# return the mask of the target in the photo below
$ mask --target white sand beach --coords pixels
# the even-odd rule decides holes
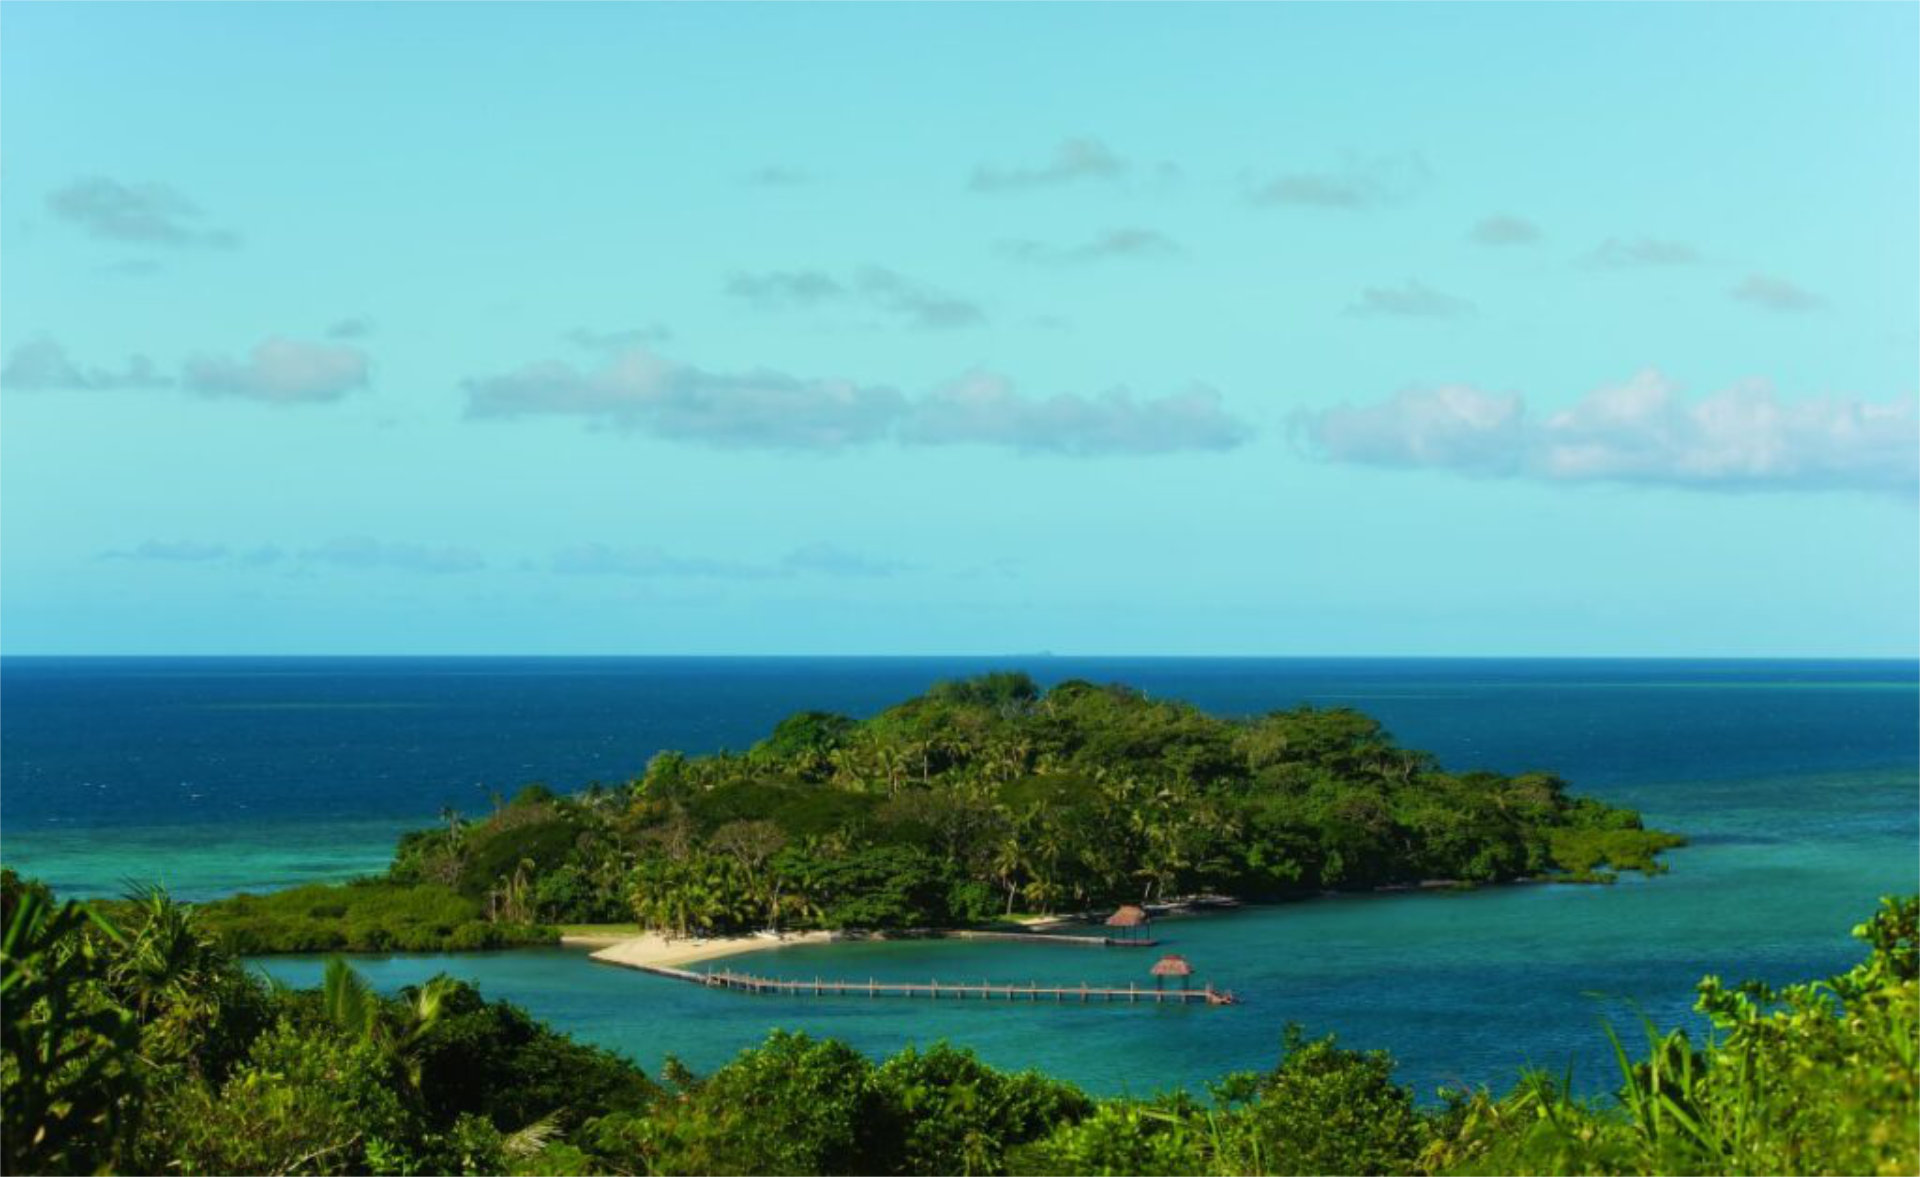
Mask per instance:
[[[653,966],[680,967],[690,963],[785,946],[830,942],[835,935],[831,932],[811,931],[779,934],[763,933],[743,936],[671,938],[657,933],[649,933],[621,939],[590,954],[597,960],[634,967]]]

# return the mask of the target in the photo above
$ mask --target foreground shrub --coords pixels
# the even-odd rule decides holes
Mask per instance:
[[[899,1172],[973,1174],[1006,1172],[1008,1153],[1090,1113],[1094,1103],[1075,1087],[1030,1071],[1008,1074],[982,1064],[971,1052],[940,1043],[923,1053],[911,1047],[887,1060],[874,1077],[894,1136],[885,1146]]]
[[[870,1163],[885,1132],[881,1122],[884,1111],[869,1059],[844,1044],[776,1030],[763,1046],[746,1052],[680,1096],[657,1106],[641,1134],[647,1171],[663,1174],[832,1174],[888,1171]]]
[[[1908,1174],[1920,1171],[1920,982],[1916,981],[1916,923],[1920,899],[1883,900],[1880,912],[1853,932],[1872,949],[1866,961],[1832,980],[1772,990],[1756,982],[1730,988],[1711,976],[1701,983],[1698,1008],[1710,1018],[1714,1030],[1698,1048],[1680,1029],[1664,1034],[1645,1026],[1646,1054],[1635,1061],[1615,1038],[1622,1084],[1612,1100],[1580,1101],[1547,1076],[1529,1075],[1505,1098],[1459,1095],[1424,1159],[1435,1170],[1496,1173],[1836,1173]]]
[[[999,1071],[948,1045],[904,1051],[878,1066],[845,1044],[779,1032],[704,1079],[669,1061],[663,1090],[622,1058],[556,1034],[521,1011],[444,977],[385,998],[337,957],[317,990],[281,990],[248,973],[198,925],[199,912],[152,893],[118,905],[113,919],[2,875],[4,1038],[0,1067],[5,1172],[790,1174],[1817,1173],[1909,1174],[1920,1170],[1916,1059],[1920,1051],[1920,899],[1890,900],[1855,932],[1871,949],[1863,963],[1828,981],[1781,988],[1702,981],[1699,1007],[1713,1023],[1704,1040],[1647,1027],[1644,1052],[1616,1044],[1620,1085],[1609,1097],[1580,1098],[1546,1075],[1527,1075],[1507,1093],[1455,1092],[1439,1110],[1418,1109],[1384,1053],[1353,1051],[1290,1029],[1271,1071],[1227,1076],[1205,1097],[1096,1100],[1055,1079]]]

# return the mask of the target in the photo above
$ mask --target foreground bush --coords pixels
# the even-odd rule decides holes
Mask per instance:
[[[1701,983],[1698,1008],[1712,1020],[1713,1034],[1697,1047],[1683,1030],[1662,1034],[1645,1026],[1646,1053],[1632,1060],[1616,1037],[1622,1083],[1614,1099],[1576,1100],[1547,1075],[1529,1074],[1503,1099],[1481,1093],[1457,1102],[1423,1159],[1426,1166],[1450,1171],[1496,1173],[1818,1173],[1909,1174],[1920,1171],[1920,1073],[1920,997],[1916,988],[1916,899],[1884,900],[1877,915],[1853,931],[1872,948],[1867,960],[1841,976],[1775,991],[1755,982],[1729,988],[1712,976]]]
[[[552,1032],[521,1011],[444,977],[384,999],[336,957],[318,991],[274,989],[238,965],[191,910],[152,892],[104,916],[2,875],[4,1051],[0,1056],[0,1172],[295,1173],[738,1174],[1911,1173],[1920,1170],[1915,1062],[1920,1027],[1914,898],[1888,902],[1856,932],[1871,948],[1866,961],[1831,981],[1781,989],[1702,982],[1700,1005],[1715,1027],[1703,1042],[1649,1028],[1643,1055],[1619,1048],[1620,1088],[1609,1098],[1578,1099],[1545,1075],[1526,1074],[1509,1093],[1455,1093],[1437,1110],[1420,1109],[1383,1052],[1355,1052],[1290,1028],[1272,1070],[1226,1076],[1208,1094],[1101,1100],[1034,1073],[1007,1074],[947,1045],[905,1051],[878,1065],[844,1044],[779,1033],[703,1079],[670,1062],[660,1086],[622,1058]]]

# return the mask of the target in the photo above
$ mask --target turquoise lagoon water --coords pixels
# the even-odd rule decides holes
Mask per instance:
[[[359,958],[357,966],[387,990],[449,971],[654,1070],[668,1053],[710,1069],[778,1026],[842,1038],[877,1055],[946,1037],[1005,1067],[1034,1066],[1105,1092],[1199,1085],[1230,1069],[1269,1065],[1286,1021],[1396,1054],[1403,1077],[1424,1093],[1444,1083],[1505,1083],[1522,1064],[1573,1069],[1584,1086],[1605,1086],[1611,1068],[1599,1020],[1683,1022],[1701,974],[1788,981],[1843,969],[1860,955],[1846,933],[1882,893],[1920,889],[1916,666],[1907,663],[1045,660],[1025,664],[1040,678],[1119,679],[1228,713],[1308,701],[1359,706],[1454,767],[1554,768],[1582,791],[1641,808],[1651,822],[1692,836],[1665,876],[1604,887],[1524,886],[1472,892],[1345,897],[1162,922],[1156,934],[1245,1004],[1230,1008],[1053,1007],[770,997],[715,992],[589,962],[575,950]],[[659,747],[742,747],[784,713],[815,705],[863,714],[943,678],[1009,660],[328,660],[0,662],[0,846],[7,863],[74,893],[112,892],[123,878],[163,878],[184,894],[210,894],[350,875],[382,864],[396,830],[430,821],[441,804],[483,809],[488,794],[536,778],[560,784],[624,778]],[[1153,952],[944,941],[853,943],[780,949],[747,958],[758,972],[798,977],[1142,983]],[[281,957],[262,967],[300,985],[318,978],[319,960]]]

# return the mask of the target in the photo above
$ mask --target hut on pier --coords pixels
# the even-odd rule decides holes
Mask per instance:
[[[1144,934],[1150,918],[1143,908],[1133,905],[1122,905],[1105,922],[1107,927],[1114,930],[1112,934],[1114,938],[1125,940],[1136,940]]]
[[[1187,990],[1193,970],[1191,965],[1183,956],[1176,954],[1169,954],[1164,956],[1152,966],[1150,971],[1155,980],[1157,990],[1163,987],[1165,979],[1169,977],[1180,977],[1182,991]]]

